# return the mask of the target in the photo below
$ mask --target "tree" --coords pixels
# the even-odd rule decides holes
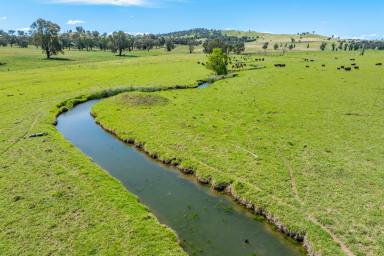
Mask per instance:
[[[13,30],[9,30],[8,33],[9,36],[8,37],[9,43],[12,49],[13,45],[14,44],[16,43],[16,38],[17,40],[15,33],[17,31]]]
[[[336,43],[334,41],[332,44],[332,51],[335,51],[336,49]]]
[[[130,47],[130,44],[129,39],[126,33],[122,31],[117,31],[119,32],[115,32],[111,35],[112,49],[113,52],[118,52],[118,56],[122,56],[122,52]]]
[[[320,46],[320,48],[323,52],[326,48],[327,44],[326,42],[322,42]]]
[[[364,43],[362,47],[361,46],[361,51],[360,55],[363,56],[364,56],[366,48],[366,46]]]
[[[274,46],[274,50],[277,50],[279,48],[279,44],[277,43],[275,43]]]
[[[225,54],[221,48],[215,48],[211,51],[213,52],[208,56],[208,60],[206,66],[209,69],[213,71],[218,75],[224,75],[228,73],[227,68],[228,62],[228,58],[227,54]]]
[[[269,43],[270,42],[265,42],[262,47],[264,50],[268,49]]]
[[[154,44],[155,43],[153,39],[148,37],[149,38],[145,38],[143,41],[143,49],[144,49],[148,51],[150,51],[152,48],[153,50]]]
[[[171,51],[176,47],[175,45],[171,39],[167,39],[165,43],[166,49],[169,53]]]
[[[188,43],[189,53],[192,54],[193,53],[195,48],[194,43],[194,41],[193,40],[189,40]]]
[[[47,59],[50,59],[52,55],[56,55],[59,53],[63,53],[63,48],[61,43],[59,39],[60,26],[52,22],[43,19],[39,19],[31,25],[32,33],[35,42],[40,45],[43,51],[46,55]]]

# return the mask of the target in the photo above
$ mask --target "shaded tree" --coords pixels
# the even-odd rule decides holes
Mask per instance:
[[[168,52],[172,51],[175,47],[175,45],[172,40],[168,39],[165,43],[166,49]]]
[[[336,43],[334,41],[331,46],[332,46],[332,51],[335,51],[336,49]]]
[[[274,46],[274,50],[277,50],[279,48],[279,44],[277,43],[275,43]]]
[[[194,52],[195,46],[195,45],[193,40],[189,40],[188,43],[188,47],[190,55],[191,54]]]
[[[320,46],[320,48],[323,52],[326,48],[327,46],[327,43],[326,42],[322,42]]]
[[[8,33],[8,42],[10,45],[12,49],[13,45],[17,42],[16,38],[17,40],[15,33],[17,32],[14,30],[9,30]]]
[[[52,55],[56,55],[59,53],[63,53],[63,48],[61,43],[59,39],[60,26],[52,22],[43,19],[39,19],[31,25],[32,33],[35,42],[40,45],[43,51],[46,55],[47,59],[51,58]]]
[[[130,42],[128,36],[125,32],[121,31],[119,31],[113,33],[110,38],[112,43],[112,51],[114,52],[118,52],[118,56],[122,56],[122,52],[130,47]]]

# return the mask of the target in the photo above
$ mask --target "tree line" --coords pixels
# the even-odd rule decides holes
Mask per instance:
[[[42,49],[47,58],[51,58],[51,56],[61,53],[66,49],[76,49],[80,51],[91,51],[95,50],[110,51],[120,56],[126,51],[131,51],[135,49],[148,51],[155,48],[163,48],[167,51],[172,51],[178,45],[184,45],[188,46],[189,52],[193,53],[196,46],[203,44],[205,52],[211,53],[214,48],[222,48],[226,53],[231,52],[241,53],[245,48],[244,46],[245,40],[240,38],[226,36],[217,30],[195,29],[182,32],[154,35],[155,34],[131,35],[122,31],[117,31],[110,34],[86,30],[80,26],[75,29],[61,33],[61,29],[59,25],[47,20],[41,19],[37,19],[31,26],[29,31],[17,31],[11,30],[7,32],[0,30],[0,46],[10,46],[12,47],[16,45],[23,48],[33,45]]]

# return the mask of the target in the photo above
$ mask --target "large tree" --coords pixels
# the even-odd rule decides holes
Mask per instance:
[[[63,53],[63,47],[59,39],[60,26],[52,22],[43,19],[39,19],[31,25],[32,33],[35,42],[40,45],[43,51],[46,55],[47,59],[51,58],[52,55],[56,55],[59,53]]]
[[[218,75],[224,75],[228,73],[227,67],[228,63],[228,57],[226,53],[225,54],[221,48],[215,48],[211,51],[213,52],[208,56],[208,60],[206,66],[209,69],[213,71]]]
[[[113,47],[113,51],[118,52],[118,55],[121,56],[123,51],[130,48],[130,44],[131,44],[130,40],[129,35],[122,31],[117,31],[119,32],[114,32],[111,36],[112,45]]]
[[[167,41],[166,39],[165,45],[166,49],[168,52],[172,51],[176,47],[173,41],[171,40],[173,39],[168,39]]]

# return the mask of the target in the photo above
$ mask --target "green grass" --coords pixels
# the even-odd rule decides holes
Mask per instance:
[[[212,178],[213,183],[230,183],[238,195],[252,202],[274,216],[291,230],[304,233],[312,248],[323,255],[340,255],[349,251],[357,255],[384,255],[384,214],[383,210],[384,162],[384,87],[382,83],[384,68],[375,64],[384,60],[384,53],[370,51],[363,57],[357,53],[307,52],[289,53],[285,56],[266,56],[265,69],[241,72],[239,77],[214,83],[208,89],[158,92],[150,94],[138,93],[123,94],[103,101],[93,108],[98,120],[105,126],[114,130],[123,139],[131,138],[144,143],[147,151],[155,153],[162,159],[176,158],[180,165],[195,170],[198,176]],[[350,58],[355,58],[360,69],[351,71],[337,70],[337,66],[351,64]],[[287,68],[274,68],[275,63],[285,63]],[[303,58],[313,58],[316,62],[304,62]],[[146,104],[153,101],[160,104]],[[340,249],[341,242],[346,248]]]
[[[0,242],[0,255],[94,255],[180,255],[184,254],[173,231],[159,224],[146,208],[116,180],[96,165],[76,148],[68,143],[56,130],[52,123],[58,110],[57,104],[80,95],[88,95],[110,88],[129,86],[162,87],[179,84],[193,85],[199,79],[205,79],[209,73],[195,62],[203,56],[181,54],[177,53],[167,54],[162,50],[133,53],[139,57],[115,57],[112,53],[67,51],[64,57],[71,60],[45,60],[38,49],[0,48],[0,62],[8,62],[0,68]],[[48,136],[37,138],[28,138],[29,134],[47,132]]]

